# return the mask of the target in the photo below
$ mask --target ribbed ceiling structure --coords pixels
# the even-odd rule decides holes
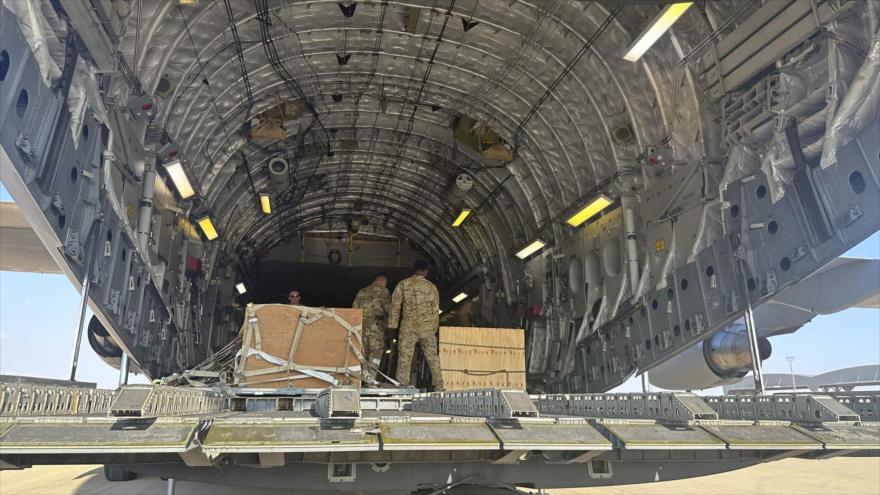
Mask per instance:
[[[550,220],[619,170],[630,166],[645,147],[669,141],[677,158],[704,159],[708,119],[701,106],[698,87],[682,58],[710,34],[727,13],[741,10],[742,3],[726,2],[690,10],[640,63],[625,62],[621,55],[660,6],[565,0],[436,0],[339,2],[335,0],[202,1],[193,6],[169,2],[133,2],[122,50],[148,95],[154,93],[163,76],[172,82],[173,93],[159,99],[159,121],[181,150],[186,169],[199,188],[201,206],[209,208],[228,247],[246,240],[263,253],[299,230],[333,226],[357,208],[374,229],[410,239],[434,259],[444,278],[453,278],[494,257],[509,254],[543,228],[562,236],[566,229]],[[249,142],[243,129],[255,114],[289,99],[303,99],[309,103],[299,131],[280,143]],[[486,161],[454,140],[450,123],[460,114],[493,127],[515,150],[511,162]],[[293,178],[291,189],[273,199],[273,215],[261,215],[255,191],[268,189],[267,160],[276,153],[288,157]],[[448,198],[456,176],[464,171],[473,176],[475,183],[465,202],[472,208],[480,207],[462,230],[450,227],[458,211]],[[623,124],[632,130],[633,138],[623,144],[613,141],[610,130]]]

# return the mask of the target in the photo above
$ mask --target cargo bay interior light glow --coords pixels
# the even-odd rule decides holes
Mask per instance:
[[[454,303],[458,303],[466,299],[469,295],[464,292],[460,292],[460,293],[453,297],[452,300]]]
[[[520,259],[524,259],[528,257],[543,248],[546,244],[543,240],[537,239],[532,242],[524,247],[515,254]]]
[[[596,215],[613,203],[613,201],[609,196],[602,194],[581,208],[567,219],[566,223],[573,227],[577,227]]]
[[[209,241],[218,238],[218,233],[216,230],[210,217],[206,216],[197,220],[197,222],[206,237]]]
[[[269,194],[265,193],[260,193],[260,203],[262,212],[267,215],[271,214],[271,207],[270,198]]]
[[[463,223],[469,216],[473,211],[469,209],[462,209],[460,213],[453,223],[451,227],[460,227]]]
[[[186,199],[195,195],[195,192],[187,176],[180,161],[176,159],[164,165],[166,171],[170,177],[182,199]]]
[[[247,291],[246,287],[243,283],[239,282],[240,283],[237,283],[235,287],[238,293],[241,294],[245,294]]]
[[[628,49],[623,58],[628,61],[633,62],[637,62],[671,26],[692,6],[693,2],[678,2],[666,6],[662,11],[642,33]]]

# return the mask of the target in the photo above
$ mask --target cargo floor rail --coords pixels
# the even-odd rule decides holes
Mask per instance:
[[[17,416],[50,416],[103,414],[107,412],[115,392],[111,390],[106,390],[84,387],[20,382],[22,383],[0,383],[0,417]]]
[[[412,400],[412,411],[429,413],[461,416],[507,418],[517,418],[538,417],[540,413],[525,391],[517,390],[489,389],[448,392],[436,392],[416,395]]]
[[[109,416],[148,417],[218,412],[228,409],[229,399],[224,393],[210,389],[163,386],[139,385],[128,385],[119,390],[115,395],[108,412]]]

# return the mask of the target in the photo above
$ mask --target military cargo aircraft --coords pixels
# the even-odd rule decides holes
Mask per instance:
[[[701,476],[793,456],[818,459],[880,449],[880,403],[876,394],[763,394],[760,364],[770,353],[769,336],[795,331],[814,316],[853,307],[878,307],[878,261],[839,257],[880,228],[880,3],[875,0],[744,0],[677,2],[658,0],[116,0],[4,0],[0,9],[0,179],[16,201],[2,207],[1,269],[64,273],[96,317],[80,324],[69,381],[4,376],[0,388],[0,470],[44,464],[101,463],[109,480],[123,481],[145,472],[175,479],[331,493],[484,493],[647,482]],[[525,387],[432,392],[419,372],[416,387],[244,388],[232,376],[249,303],[281,302],[293,286],[311,306],[346,307],[377,271],[402,279],[416,259],[429,259],[440,294],[441,325],[525,329]],[[81,338],[121,372],[121,388],[104,391],[74,380]],[[754,375],[755,393],[702,398],[687,391],[736,382],[749,372]],[[645,373],[657,387],[685,392],[608,393],[623,382]],[[126,385],[129,370],[145,374],[154,385]]]

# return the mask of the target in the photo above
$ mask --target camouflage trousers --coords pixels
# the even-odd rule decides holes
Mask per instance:
[[[374,318],[364,317],[362,327],[362,332],[363,348],[365,360],[364,367],[364,376],[375,377],[384,352],[385,336],[385,324],[384,320]]]
[[[438,347],[434,328],[424,329],[414,329],[410,328],[400,330],[398,346],[398,358],[396,379],[403,386],[410,385],[411,370],[414,351],[417,344],[420,346],[430,370],[433,385],[435,390],[444,388],[438,351]]]

